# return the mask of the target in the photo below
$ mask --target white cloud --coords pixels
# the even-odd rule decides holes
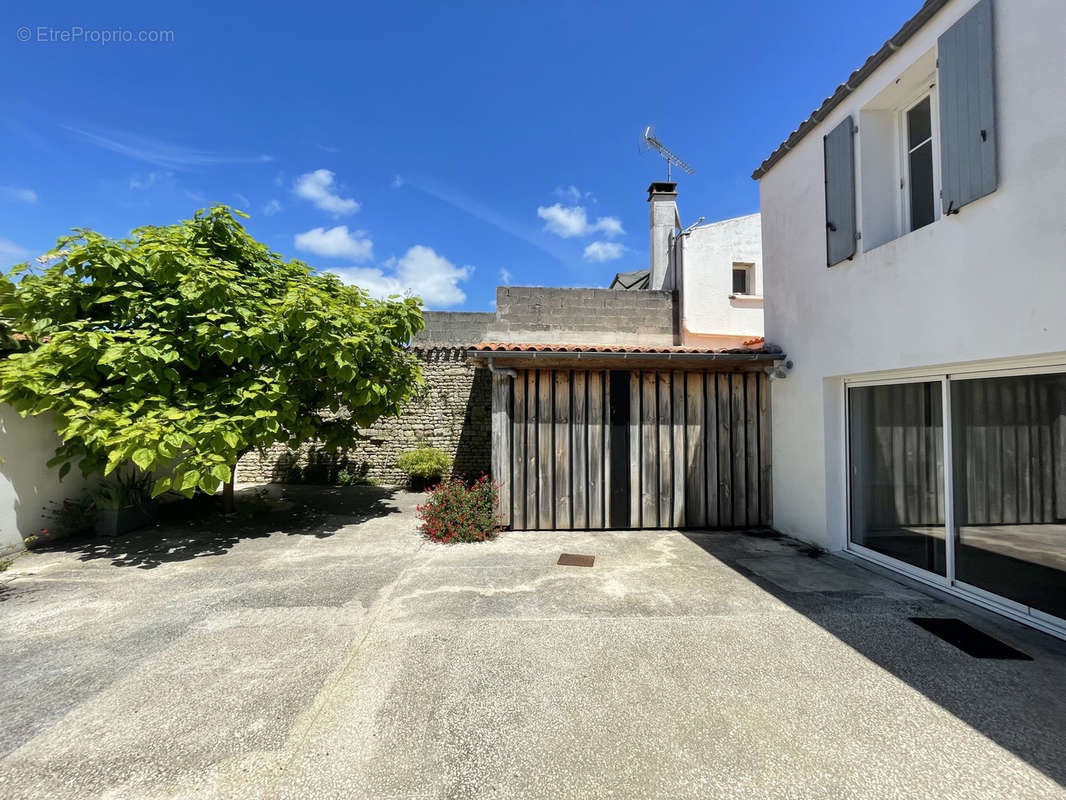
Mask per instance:
[[[68,131],[97,146],[135,159],[148,162],[164,168],[176,169],[227,164],[241,164],[268,163],[274,159],[269,155],[249,156],[227,156],[119,131],[90,131],[64,126]]]
[[[334,258],[348,258],[357,261],[365,261],[372,258],[372,242],[363,230],[350,232],[346,226],[342,225],[327,229],[320,227],[296,235],[294,241],[296,248],[322,256]]]
[[[572,238],[589,235],[599,231],[608,236],[619,235],[624,233],[619,219],[612,217],[600,217],[594,223],[589,222],[585,208],[581,206],[566,207],[559,203],[555,203],[551,206],[537,208],[537,216],[545,221],[545,230],[564,238]]]
[[[39,196],[32,189],[10,186],[0,186],[0,194],[19,202],[31,204],[37,202]]]
[[[595,241],[586,246],[584,250],[584,260],[592,262],[603,262],[617,259],[621,257],[625,250],[621,244],[609,242]]]
[[[130,178],[128,186],[132,190],[146,190],[158,184],[169,181],[172,177],[173,173],[166,171],[153,171],[144,176],[136,175]]]
[[[0,266],[6,268],[14,264],[26,261],[31,254],[29,250],[8,239],[0,238]]]
[[[238,192],[233,196],[240,202],[243,207],[241,210],[247,210],[251,206],[251,202],[246,196],[239,192]]]
[[[512,279],[512,274],[506,268],[502,268],[499,273],[500,277],[500,280],[503,285],[511,285]]]
[[[280,202],[276,199],[271,199],[264,207],[262,213],[267,216],[272,216],[280,212],[282,209]]]
[[[395,175],[391,184],[392,188],[400,188],[404,186],[404,181],[401,175]]]
[[[457,266],[427,246],[417,245],[409,249],[400,259],[392,258],[385,262],[384,268],[353,267],[329,269],[347,283],[356,285],[366,290],[373,296],[381,298],[396,294],[419,296],[428,307],[435,308],[455,307],[466,301],[466,295],[459,283],[469,278],[475,270],[472,266]]]
[[[553,194],[562,200],[572,203],[576,203],[580,201],[583,196],[580,190],[572,184],[568,186],[559,186],[554,189]]]
[[[355,199],[342,197],[335,192],[336,188],[333,171],[324,169],[319,169],[312,172],[301,175],[294,184],[294,192],[300,197],[311,201],[317,208],[337,216],[359,212],[360,204]]]

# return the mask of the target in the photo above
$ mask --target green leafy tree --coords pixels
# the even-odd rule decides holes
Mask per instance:
[[[293,447],[315,439],[328,449],[352,446],[360,436],[357,429],[399,412],[420,381],[419,368],[404,346],[424,325],[417,299],[374,300],[361,290],[295,260],[286,261],[249,236],[225,206],[216,206],[174,226],[137,228],[128,239],[113,240],[85,228],[59,240],[50,265],[34,269],[24,263],[0,282],[0,312],[12,329],[28,336],[30,347],[0,361],[0,398],[25,416],[51,412],[62,443],[52,461],[64,476],[75,463],[85,475],[110,473],[127,462],[156,475],[154,495],[171,489],[191,496],[197,487],[212,494],[223,483],[226,507],[232,508],[232,478],[237,460],[248,451],[281,442]]]

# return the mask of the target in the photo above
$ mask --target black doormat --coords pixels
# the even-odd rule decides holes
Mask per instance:
[[[924,629],[970,655],[976,658],[988,659],[1032,661],[1031,657],[956,618],[933,618],[913,617],[909,619]]]

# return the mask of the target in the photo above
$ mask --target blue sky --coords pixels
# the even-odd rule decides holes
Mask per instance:
[[[647,186],[666,177],[663,161],[638,150],[639,133],[648,124],[697,171],[678,177],[682,223],[725,218],[758,211],[758,187],[749,174],[790,131],[920,6],[920,0],[836,0],[673,3],[273,3],[94,3],[8,1],[0,36],[0,166],[0,266],[47,251],[58,236],[77,226],[121,236],[140,224],[169,224],[214,201],[250,212],[249,231],[274,249],[382,292],[409,285],[435,308],[490,310],[498,284],[606,286],[615,272],[647,266]],[[169,43],[99,42],[112,31],[173,31]]]

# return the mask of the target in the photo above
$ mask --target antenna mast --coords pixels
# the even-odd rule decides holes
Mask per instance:
[[[694,174],[694,169],[668,148],[656,137],[654,126],[648,126],[645,130],[642,137],[641,144],[643,150],[650,150],[654,149],[667,163],[667,177],[668,183],[671,179],[671,166],[676,165],[688,174]]]

